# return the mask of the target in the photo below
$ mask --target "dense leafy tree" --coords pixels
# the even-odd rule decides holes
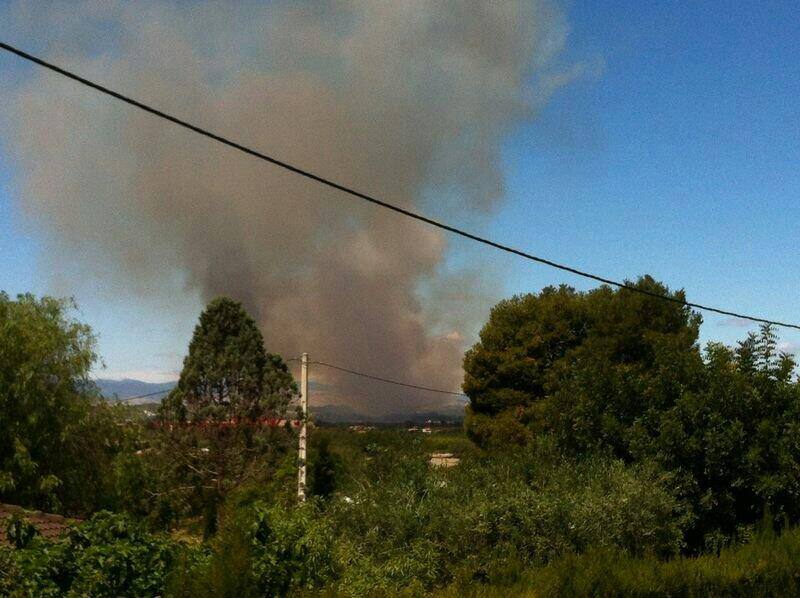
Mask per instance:
[[[800,387],[794,377],[795,361],[779,351],[776,333],[768,326],[751,335],[734,350],[715,343],[702,352],[697,343],[700,316],[680,304],[606,286],[583,294],[564,287],[505,301],[495,307],[478,343],[465,355],[465,389],[471,400],[467,431],[482,445],[524,443],[541,434],[553,437],[562,451],[579,456],[605,450],[629,462],[655,462],[678,477],[681,496],[692,504],[695,520],[688,539],[692,547],[713,547],[749,532],[767,508],[776,519],[800,520]],[[669,295],[669,290],[646,276],[635,284],[651,292],[682,299],[682,293]]]
[[[751,334],[734,350],[718,344],[709,344],[705,354],[705,370],[702,391],[684,392],[674,405],[637,422],[631,434],[631,447],[636,458],[653,458],[669,469],[683,473],[687,492],[693,499],[697,513],[694,544],[704,543],[714,547],[731,535],[758,522],[767,510],[778,521],[786,518],[793,522],[800,521],[800,387],[793,377],[795,363],[789,355],[780,352],[774,331],[766,325],[759,334]]]
[[[695,383],[703,364],[697,342],[700,317],[680,304],[629,291],[602,287],[584,294],[565,286],[545,289],[540,293],[515,297],[496,305],[480,335],[480,341],[466,353],[464,390],[470,398],[468,433],[482,445],[524,441],[531,432],[549,431],[559,435],[564,445],[575,450],[611,445],[621,457],[628,457],[625,436],[629,427],[649,410],[674,402],[682,389]],[[673,293],[649,277],[643,277],[633,285],[649,292],[682,299],[682,292]]]
[[[90,378],[90,369],[95,361],[94,338],[89,327],[70,317],[71,302],[47,297],[37,299],[31,295],[20,295],[15,300],[0,291],[0,498],[5,501],[55,510],[85,511],[93,509],[107,501],[110,490],[106,473],[125,436],[116,426],[112,410],[101,399]]]

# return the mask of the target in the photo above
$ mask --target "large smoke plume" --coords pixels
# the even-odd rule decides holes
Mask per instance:
[[[541,102],[570,76],[551,68],[567,34],[562,17],[549,4],[511,1],[367,1],[253,5],[85,2],[34,8],[23,2],[3,10],[7,38],[89,77],[256,148],[392,202],[474,223],[503,197],[500,145],[509,130],[533,116]],[[441,233],[327,189],[223,147],[45,72],[32,71],[4,89],[5,145],[15,164],[23,208],[49,234],[53,271],[67,270],[103,278],[111,289],[138,295],[162,294],[180,303],[181,292],[196,292],[206,300],[222,293],[243,301],[261,323],[269,349],[289,356],[308,350],[313,357],[413,382],[459,389],[465,324],[475,289],[473,276],[441,275],[448,240]],[[373,411],[393,411],[400,400],[425,405],[442,398],[407,393],[318,369],[318,377],[338,388],[339,398],[354,398]]]

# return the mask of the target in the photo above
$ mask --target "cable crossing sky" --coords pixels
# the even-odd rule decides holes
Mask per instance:
[[[319,361],[310,361],[308,365],[317,365],[347,373],[353,375],[385,383],[418,390],[467,398],[467,395],[463,393],[408,383],[362,372],[346,368],[325,362]],[[166,394],[172,391],[169,389],[117,399],[118,402],[124,402]],[[285,362],[299,362],[299,358],[290,358]]]
[[[311,361],[309,364],[318,365],[343,372],[353,375],[365,378],[399,386],[436,393],[462,397],[468,396],[463,393],[451,391],[424,386],[407,383],[365,373],[320,361]]]
[[[110,89],[26,52],[4,42],[0,42],[0,48],[33,63],[172,123],[242,152],[341,192],[437,228],[473,241],[522,258],[611,286],[703,311],[786,328],[800,330],[800,324],[779,321],[736,312],[729,310],[687,301],[679,298],[658,293],[598,275],[567,265],[558,263],[492,240],[390,203],[354,189],[221,136]]]
[[[464,393],[413,384],[371,374],[320,361],[309,361],[308,365],[318,365],[343,372],[353,375],[385,383],[413,389],[454,396],[467,397]],[[285,360],[287,363],[294,362],[299,362],[300,358],[293,357]]]
[[[137,395],[123,398],[115,399],[116,402],[124,402],[156,396],[160,395],[167,394],[171,392],[171,388],[166,390],[162,390],[149,393],[145,394]]]

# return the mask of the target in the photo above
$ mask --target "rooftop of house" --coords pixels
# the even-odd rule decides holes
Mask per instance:
[[[40,511],[28,510],[20,506],[0,503],[0,546],[8,543],[6,531],[6,522],[12,515],[17,514],[25,518],[32,523],[42,537],[49,539],[57,538],[63,534],[69,529],[70,525],[81,520],[74,518],[68,518],[55,514],[45,513]]]

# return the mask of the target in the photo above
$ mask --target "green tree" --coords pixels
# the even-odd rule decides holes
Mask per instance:
[[[230,420],[252,420],[281,413],[296,392],[296,385],[286,365],[278,355],[268,354],[265,350],[262,336],[256,324],[240,303],[221,297],[210,302],[201,315],[193,335],[177,387],[164,404],[163,414],[171,419],[201,422],[218,422]]]
[[[286,452],[291,434],[262,425],[265,418],[275,421],[284,416],[288,403],[298,390],[292,376],[281,357],[265,351],[262,335],[241,304],[225,297],[212,300],[202,313],[193,335],[177,387],[162,404],[160,414],[166,430],[160,461],[166,469],[161,473],[162,488],[156,493],[160,499],[178,499],[166,510],[173,513],[204,514],[207,535],[215,532],[218,517],[217,510],[225,495],[244,480],[264,475]]]
[[[89,511],[109,500],[110,488],[106,474],[114,455],[120,449],[119,436],[112,411],[101,398],[90,377],[90,369],[96,360],[94,338],[89,327],[71,317],[72,302],[48,297],[38,299],[28,294],[18,296],[15,300],[0,291],[0,498],[5,501],[54,510]]]
[[[717,548],[735,534],[748,534],[768,511],[778,524],[784,520],[800,522],[800,387],[794,376],[795,363],[790,356],[779,351],[777,338],[771,326],[763,326],[759,334],[751,334],[734,350],[719,344],[710,344],[705,351],[705,370],[702,391],[684,392],[676,403],[655,416],[638,422],[632,435],[631,447],[636,458],[658,460],[664,468],[683,473],[687,495],[692,498],[698,518],[691,544]]]
[[[697,343],[700,317],[682,304],[632,292],[601,287],[583,294],[564,287],[503,301],[495,307],[479,341],[465,356],[465,391],[471,399],[467,430],[479,444],[525,443],[542,434],[553,438],[560,450],[576,456],[606,451],[627,462],[654,463],[675,475],[680,497],[690,503],[695,519],[687,539],[690,546],[713,548],[750,533],[766,509],[777,521],[800,522],[800,394],[793,358],[780,351],[776,332],[767,325],[732,349],[711,343],[703,353]],[[646,276],[635,284],[644,290],[682,300],[683,293],[675,293]]]
[[[670,302],[626,289],[614,290],[605,286],[582,294],[564,286],[506,300],[495,306],[477,344],[465,355],[465,393],[471,398],[466,427],[473,439],[484,445],[525,441],[532,433],[549,432],[558,436],[563,446],[577,452],[601,446],[610,447],[622,458],[629,458],[627,432],[636,420],[651,411],[675,402],[684,388],[696,385],[703,366],[697,339],[701,317],[677,302]],[[631,285],[649,292],[682,300],[682,292],[673,293],[647,275]]]
[[[324,498],[329,498],[337,488],[337,479],[340,474],[341,462],[330,448],[330,436],[316,433],[310,451],[309,467],[310,481],[309,488],[311,496],[318,496]]]

